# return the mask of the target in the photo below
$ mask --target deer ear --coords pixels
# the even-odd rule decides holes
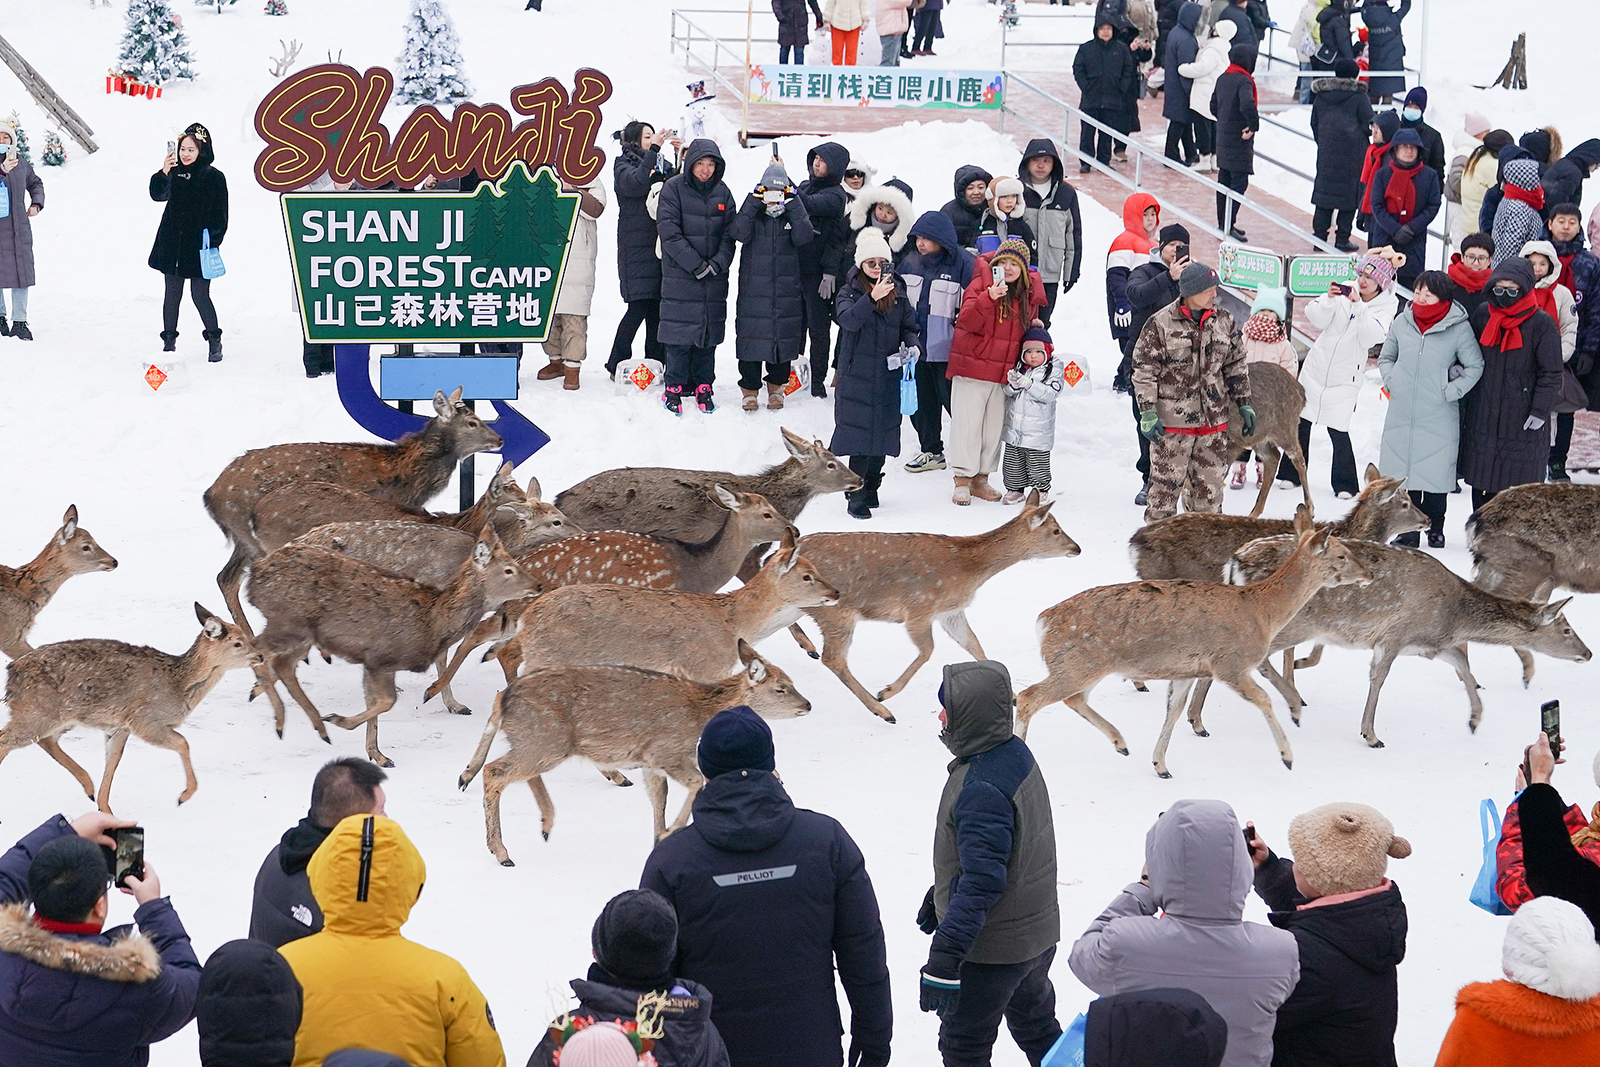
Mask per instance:
[[[63,517],[63,525],[70,524],[76,524],[78,521],[78,513],[75,504],[69,506]]]
[[[538,503],[542,502],[542,490],[539,482],[536,477],[530,475],[525,493],[527,500],[533,503]]]
[[[768,677],[767,665],[759,658],[754,658],[749,662],[747,674],[752,684],[759,685]]]
[[[738,511],[742,506],[740,498],[719,483],[714,485],[715,496],[722,506],[731,511]]]
[[[1535,613],[1535,623],[1539,626],[1548,625],[1556,620],[1560,616],[1566,605],[1573,599],[1569,597],[1543,606]]]
[[[194,602],[194,607],[197,619],[202,624],[206,623],[208,619],[215,617],[211,612],[198,602]]]
[[[796,458],[804,458],[811,450],[805,439],[784,428],[780,428],[783,442],[788,452]]]
[[[78,527],[75,508],[70,510],[56,538],[56,543],[63,546],[74,537]]]
[[[1038,507],[1040,500],[1040,495],[1037,487],[1030,490],[1025,502],[1025,507]]]
[[[1049,518],[1054,502],[1053,500],[1034,511],[1028,518],[1029,530],[1037,530]],[[1037,493],[1034,493],[1034,502],[1037,502]]]
[[[1373,464],[1369,463],[1364,473],[1364,483],[1370,484],[1382,477],[1381,473],[1377,467]]]
[[[220,620],[213,616],[206,619],[203,624],[203,632],[205,636],[213,640],[221,639],[225,633],[225,626]]]
[[[462,406],[463,387],[458,387],[449,395],[448,399],[453,409],[458,408]]]
[[[1314,532],[1308,542],[1314,554],[1321,555],[1327,553],[1331,532],[1330,528],[1325,527]]]
[[[492,557],[492,547],[486,540],[481,539],[473,546],[472,561],[476,569],[481,571],[487,567]]]
[[[437,418],[443,421],[449,421],[454,413],[454,406],[443,390],[436,390],[433,399],[433,405]]]
[[[753,648],[742,637],[736,641],[736,649],[738,657],[743,665],[747,667],[758,658]]]
[[[507,462],[502,464],[491,482],[490,489],[491,495],[496,496],[512,493],[520,493],[521,489],[517,485],[513,474],[511,464]]]
[[[1302,504],[1296,507],[1294,518],[1294,530],[1297,536],[1302,538],[1314,528],[1310,512],[1306,505]]]

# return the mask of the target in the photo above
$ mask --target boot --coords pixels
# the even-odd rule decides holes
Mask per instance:
[[[1233,464],[1230,478],[1228,484],[1228,488],[1232,490],[1242,489],[1245,483],[1247,464],[1243,461],[1237,461]]]
[[[1350,234],[1341,234],[1334,243],[1335,248],[1344,253],[1351,253],[1359,251],[1358,247],[1351,239]]]
[[[694,396],[699,410],[704,413],[713,413],[716,408],[712,398],[713,390],[711,384],[703,384],[696,387]]]
[[[960,476],[954,476],[954,490],[951,502],[961,506],[968,506],[971,502],[970,484],[972,479]]]
[[[878,491],[884,476],[880,473],[864,479],[864,484],[859,494],[869,509],[881,507],[878,495]]]
[[[1001,494],[988,484],[988,474],[979,474],[972,477],[970,483],[970,492],[973,497],[990,502],[995,502],[1001,500]]]
[[[676,416],[681,414],[683,387],[676,385],[665,386],[663,397],[664,406],[668,412]]]
[[[220,329],[203,331],[203,337],[208,341],[208,362],[221,362],[223,355],[221,341],[222,333]]]
[[[565,363],[561,369],[564,377],[563,388],[569,391],[575,391],[579,389],[579,377],[581,364],[573,363]]]
[[[1002,498],[1003,505],[1016,505],[1021,503],[1024,498],[1024,494],[1019,490],[1012,490],[1008,489]]]
[[[545,381],[563,377],[564,373],[562,360],[552,359],[546,366],[538,371],[536,375],[536,380]]]
[[[1148,484],[1144,484],[1133,499],[1136,506],[1146,506],[1148,497]]]
[[[1444,534],[1442,529],[1434,529],[1427,532],[1427,543],[1430,549],[1440,549],[1444,548],[1446,543]]]
[[[160,336],[163,340],[163,352],[175,352],[176,342],[178,335],[177,331],[163,331]]]
[[[741,387],[741,393],[743,398],[742,405],[743,410],[752,412],[758,410],[758,391]]]
[[[34,339],[26,321],[24,320],[17,320],[11,326],[10,336],[20,340],[29,341]]]
[[[783,410],[785,402],[785,395],[784,391],[786,383],[779,384],[767,383],[768,398],[766,406],[768,410]]]
[[[870,508],[867,503],[865,490],[847,492],[847,512],[851,517],[864,520],[872,517]]]
[[[0,314],[0,337],[6,336],[10,336],[10,329],[5,316]]]
[[[1553,483],[1560,482],[1568,482],[1572,481],[1565,468],[1565,461],[1551,461],[1548,466],[1548,481]],[[26,323],[18,322],[13,328],[13,335],[16,337],[18,329],[25,329]]]

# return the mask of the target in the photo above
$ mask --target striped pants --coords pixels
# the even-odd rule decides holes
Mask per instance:
[[[1006,443],[1004,447],[1002,464],[1004,485],[1007,490],[1021,491],[1030,487],[1037,488],[1042,494],[1048,493],[1051,485],[1050,452],[1019,447]]]

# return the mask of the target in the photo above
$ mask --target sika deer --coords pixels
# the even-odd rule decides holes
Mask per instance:
[[[1293,374],[1275,363],[1257,362],[1248,365],[1252,405],[1257,415],[1255,434],[1245,438],[1237,406],[1230,401],[1227,456],[1236,456],[1245,449],[1254,449],[1263,471],[1262,483],[1249,517],[1253,519],[1261,514],[1272,488],[1281,456],[1287,456],[1298,473],[1306,507],[1313,509],[1303,449],[1300,444],[1298,431],[1300,416],[1306,401],[1304,389]]]
[[[233,554],[216,579],[237,624],[251,632],[238,595],[246,570],[266,552],[253,531],[256,506],[269,492],[291,483],[330,482],[408,508],[418,508],[446,487],[458,461],[477,452],[498,450],[503,444],[499,435],[461,402],[459,389],[448,397],[440,390],[433,399],[436,415],[422,430],[394,444],[338,443],[293,443],[252,450],[232,461],[202,496],[208,512],[230,540]]]
[[[1372,650],[1369,690],[1360,730],[1369,747],[1385,747],[1375,732],[1375,715],[1382,686],[1397,656],[1410,655],[1441,659],[1455,670],[1466,690],[1470,706],[1469,730],[1475,731],[1482,717],[1482,705],[1468,660],[1468,642],[1526,647],[1568,661],[1587,662],[1592,654],[1561,613],[1567,601],[1544,605],[1502,597],[1470,584],[1428,554],[1416,550],[1352,540],[1344,544],[1373,577],[1371,584],[1326,588],[1317,593],[1273,639],[1270,651],[1287,650],[1282,675],[1265,658],[1258,668],[1289,702],[1292,720],[1299,725],[1301,701],[1293,680],[1293,668],[1315,666],[1323,645]],[[1280,566],[1295,546],[1292,538],[1279,536],[1252,541],[1235,552],[1228,569],[1229,581],[1241,585],[1260,580]],[[1190,702],[1189,720],[1197,734],[1206,734],[1200,716],[1210,679],[1201,679]],[[1308,641],[1316,641],[1318,652],[1303,660],[1293,660],[1293,647]]]
[[[1292,767],[1292,753],[1266,693],[1250,679],[1250,671],[1267,656],[1273,637],[1324,586],[1369,581],[1370,573],[1327,529],[1313,530],[1303,504],[1296,515],[1301,528],[1296,553],[1267,580],[1244,587],[1189,580],[1142,581],[1089,589],[1039,614],[1041,651],[1050,675],[1019,694],[1017,713],[1024,739],[1031,718],[1041,707],[1061,699],[1107,736],[1120,753],[1128,754],[1121,733],[1088,705],[1087,694],[1106,675],[1166,679],[1170,681],[1166,721],[1152,759],[1159,777],[1170,777],[1164,758],[1171,731],[1195,678],[1216,677],[1259,708],[1265,717],[1286,767]]]
[[[528,781],[540,808],[542,835],[548,841],[556,811],[541,776],[571,757],[587,758],[611,774],[624,767],[643,767],[654,816],[654,837],[657,842],[686,825],[703,779],[697,766],[696,746],[707,720],[729,707],[745,704],[767,719],[784,719],[807,715],[812,707],[782,670],[758,657],[746,642],[737,644],[743,669],[732,677],[713,683],[695,683],[673,675],[630,667],[594,666],[539,669],[517,679],[498,696],[476,752],[458,781],[464,791],[479,771],[499,730],[503,727],[512,748],[484,770],[484,807],[488,848],[503,866],[514,866],[502,842],[500,812],[501,792],[518,781]],[[670,827],[665,822],[668,776],[688,789],[688,798]]]
[[[386,767],[394,764],[377,748],[377,717],[396,703],[395,675],[399,671],[425,672],[486,613],[508,600],[531,594],[532,582],[500,544],[491,526],[485,526],[471,552],[447,587],[437,590],[343,554],[307,545],[288,545],[263,559],[253,572],[247,595],[268,621],[259,642],[273,678],[281,679],[325,740],[322,718],[297,680],[296,665],[313,644],[327,653],[362,664],[366,709],[358,717],[332,716],[327,720],[346,730],[366,723],[366,750],[370,759]],[[285,709],[270,680],[268,689],[280,737]]]
[[[1468,546],[1473,556],[1475,584],[1491,592],[1544,604],[1557,587],[1580,593],[1600,592],[1600,485],[1569,483],[1519,485],[1501,492],[1467,519]],[[1525,686],[1531,682],[1535,665],[1527,649],[1518,647]]]
[[[827,493],[860,489],[862,480],[818,441],[809,442],[785,429],[781,434],[790,459],[754,475],[661,468],[623,468],[602,472],[557,495],[556,503],[572,520],[591,530],[620,530],[694,543],[712,538],[723,521],[712,499],[712,488],[717,482],[736,492],[756,493],[765,497],[792,523],[813,497]],[[755,573],[766,544],[751,552],[737,574],[745,582]]]
[[[933,628],[935,621],[974,659],[987,659],[964,614],[980,588],[989,578],[1025,559],[1078,556],[1081,550],[1049,514],[1052,504],[1040,505],[1036,490],[1018,517],[989,532],[974,536],[952,536],[927,533],[823,533],[808,535],[799,542],[800,552],[839,589],[838,605],[807,609],[822,633],[821,661],[875,714],[893,724],[897,720],[882,702],[901,691],[931,656],[934,647]],[[919,653],[899,677],[872,697],[850,671],[847,658],[855,628],[860,621],[882,621],[903,624]],[[797,622],[789,630],[813,659],[819,655]]]
[[[77,510],[74,504],[65,513],[62,526],[33,561],[16,568],[0,565],[0,653],[15,659],[32,650],[26,639],[38,615],[67,579],[77,574],[116,569],[118,562],[101,548],[87,531],[79,527]]]
[[[10,722],[0,731],[0,759],[15,749],[35,742],[73,775],[102,811],[110,812],[110,788],[130,733],[151,745],[178,752],[187,782],[177,801],[181,805],[193,796],[198,786],[186,739],[176,730],[228,670],[259,665],[263,659],[243,630],[221,620],[196,602],[195,610],[203,630],[189,650],[179,656],[114,640],[73,640],[46,645],[15,660],[10,666],[4,697],[11,710]],[[100,730],[106,734],[106,758],[98,795],[89,774],[59,747],[58,737],[77,724]]]
[[[839,595],[798,552],[793,534],[785,533],[780,547],[750,582],[730,594],[711,594],[606,585],[581,585],[558,588],[535,599],[523,613],[517,637],[526,671],[546,666],[617,665],[680,673],[687,678],[707,682],[719,680],[738,668],[738,640],[754,643],[792,621],[801,609],[835,603]]]

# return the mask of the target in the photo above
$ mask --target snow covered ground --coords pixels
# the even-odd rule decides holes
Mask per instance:
[[[182,6],[201,77],[153,102],[103,94],[102,79],[121,32],[121,11],[47,0],[4,32],[95,129],[102,151],[43,171],[50,204],[34,222],[40,274],[29,317],[38,342],[0,341],[8,402],[0,407],[0,560],[15,565],[39,551],[69,502],[122,567],[71,581],[40,618],[33,643],[101,635],[180,651],[195,637],[191,601],[223,609],[213,578],[227,551],[199,495],[233,455],[279,441],[360,439],[328,380],[304,380],[276,200],[253,183],[252,109],[273,82],[265,69],[280,37],[304,41],[302,60],[392,65],[406,6],[398,0],[291,0],[291,16],[269,20],[248,0],[223,13]],[[1054,795],[1066,942],[1141,868],[1144,830],[1177,797],[1223,797],[1277,846],[1293,814],[1337,798],[1375,803],[1415,845],[1415,857],[1390,867],[1412,904],[1410,954],[1401,971],[1400,1062],[1430,1064],[1462,982],[1497,976],[1502,925],[1465,900],[1479,861],[1476,801],[1508,798],[1520,749],[1536,730],[1538,702],[1561,696],[1576,753],[1600,747],[1581,689],[1596,668],[1544,660],[1529,691],[1509,650],[1475,652],[1487,712],[1476,736],[1465,730],[1466,698],[1447,666],[1405,658],[1388,678],[1378,722],[1388,748],[1367,750],[1356,729],[1367,685],[1364,654],[1333,651],[1305,680],[1305,727],[1291,731],[1296,768],[1282,768],[1257,711],[1230,693],[1214,693],[1205,741],[1179,730],[1169,757],[1176,778],[1158,781],[1149,765],[1164,698],[1107,680],[1092,699],[1124,731],[1135,755],[1125,759],[1063,705],[1042,712],[1030,737]],[[429,861],[432,877],[405,933],[460,958],[492,1000],[510,1062],[521,1063],[589,960],[588,929],[604,899],[634,884],[651,844],[644,791],[618,789],[577,763],[548,776],[560,813],[550,842],[540,842],[532,797],[515,790],[505,800],[506,842],[519,866],[502,870],[483,846],[479,788],[455,789],[496,687],[497,670],[472,664],[455,690],[480,714],[458,719],[419,701],[425,680],[414,676],[381,730],[395,763],[389,805]],[[947,759],[933,714],[940,666],[964,657],[942,634],[933,660],[893,704],[900,721],[892,727],[869,715],[832,675],[779,634],[762,645],[816,704],[809,718],[775,724],[780,769],[796,802],[840,817],[865,851],[883,909],[898,1012],[896,1063],[934,1063],[936,1020],[917,1011],[916,977],[928,945],[912,921],[931,875],[932,818]],[[337,732],[330,750],[292,712],[283,741],[272,736],[267,706],[246,703],[249,674],[232,674],[184,726],[202,788],[179,809],[180,767],[171,754],[131,743],[116,783],[114,806],[147,826],[149,852],[203,956],[246,929],[251,882],[263,854],[305,810],[311,774],[326,757],[363,752],[360,735]],[[1125,541],[1140,523],[1127,400],[1108,391],[1116,354],[1107,336],[1099,264],[1119,221],[1085,197],[1085,280],[1057,312],[1057,347],[1088,357],[1099,392],[1062,409],[1054,458],[1063,527],[1083,545],[1081,558],[1023,564],[991,581],[969,615],[988,653],[1010,664],[1019,688],[1043,676],[1032,625],[1038,611],[1088,586],[1132,578]],[[780,417],[732,410],[677,419],[613,391],[599,370],[622,307],[614,284],[614,209],[601,222],[599,277],[583,391],[572,395],[528,378],[520,407],[555,439],[519,471],[554,492],[609,466],[651,463],[748,471],[782,458],[778,425],[828,438],[832,407],[802,399]],[[666,59],[667,5],[661,0],[550,0],[540,15],[511,0],[458,0],[452,5],[477,101],[503,100],[510,86],[592,64],[613,76],[607,131],[634,117],[671,125],[682,101],[683,70]],[[1469,107],[1514,130],[1555,120],[1571,144],[1594,132],[1592,116],[1578,110],[1581,0],[1549,0],[1536,23],[1491,0],[1454,0],[1433,18],[1434,112],[1447,137]],[[228,359],[208,367],[192,307],[180,324],[191,389],[153,396],[140,379],[141,360],[158,352],[160,282],[144,263],[160,212],[144,190],[169,138],[196,119],[209,125],[233,194],[226,277],[215,285]],[[1012,171],[1021,145],[976,123],[913,123],[846,142],[856,156],[912,183],[921,210],[949,199],[949,174],[963,161]],[[979,532],[1013,515],[997,505],[951,506],[944,475],[910,476],[892,462],[873,529]],[[0,765],[0,835],[18,836],[50,815],[88,807],[67,775],[36,747]],[[869,688],[885,683],[914,653],[901,630],[863,626],[851,662]],[[327,712],[360,708],[358,670],[316,662],[301,675]],[[1479,94],[1519,30],[1528,29],[1532,92]],[[1375,461],[1383,408],[1369,385],[1354,426],[1358,461]],[[37,153],[47,124],[8,73],[1,75],[0,113],[18,107]],[[1464,574],[1466,497],[1454,497],[1443,560]],[[803,530],[857,528],[837,495],[812,504]],[[737,193],[755,184],[767,152],[730,150],[728,182]],[[1064,1021],[1091,999],[1062,961],[1054,970]],[[153,1050],[158,1066],[196,1062],[193,1028]],[[948,24],[988,34],[994,8],[959,0]],[[1343,510],[1327,491],[1328,444],[1313,440],[1319,514]],[[1581,633],[1600,643],[1600,600],[1578,600],[1568,613]],[[99,738],[76,730],[64,747],[97,773]],[[1585,759],[1556,779],[1574,800],[1591,799]],[[734,393],[731,344],[718,358],[724,401]],[[1288,516],[1298,496],[1274,493],[1269,514]],[[782,145],[797,177],[808,141]],[[1003,1036],[996,1063],[1024,1062]],[[1277,1],[1279,22],[1293,22],[1293,5]]]

